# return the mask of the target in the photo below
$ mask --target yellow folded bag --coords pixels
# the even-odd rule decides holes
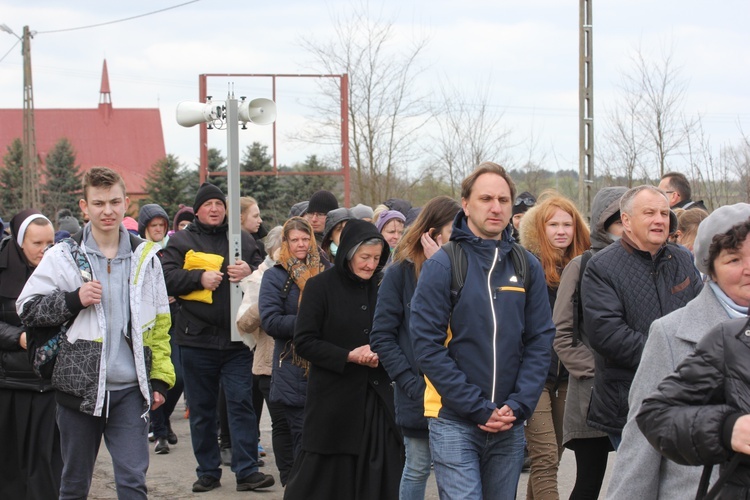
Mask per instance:
[[[223,263],[224,257],[220,255],[201,252],[197,252],[190,250],[186,253],[183,268],[187,270],[194,270],[199,269],[209,271],[220,271]],[[179,296],[181,299],[195,301],[212,304],[212,290],[203,289],[201,290],[196,290],[186,295]]]

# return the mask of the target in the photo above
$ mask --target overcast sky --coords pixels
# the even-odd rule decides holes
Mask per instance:
[[[113,21],[176,5],[180,0],[133,0],[126,2],[27,0],[0,1],[0,20],[20,35],[25,24],[38,33],[32,42],[32,56],[35,104],[37,108],[97,107],[102,61],[107,58],[114,107],[160,107],[167,151],[190,163],[198,158],[198,131],[177,126],[174,109],[179,101],[197,99],[199,73],[311,73],[310,56],[300,45],[300,37],[323,39],[331,38],[333,13],[346,13],[350,1],[231,1],[203,0],[176,9],[120,23],[75,31],[47,32]],[[371,8],[394,20],[398,42],[424,37],[429,41],[419,64],[423,68],[418,85],[433,96],[441,78],[470,92],[477,82],[489,82],[489,102],[504,114],[504,122],[517,146],[513,156],[520,161],[533,135],[547,168],[578,168],[578,0],[399,0],[371,1]],[[685,112],[690,115],[700,115],[715,147],[737,141],[740,125],[750,131],[750,2],[744,0],[704,1],[593,0],[595,114],[597,130],[611,107],[617,84],[636,46],[657,56],[663,46],[670,50],[689,86]],[[304,83],[285,80],[276,89],[279,109],[279,162],[289,164],[317,151],[290,142],[285,138],[298,127],[305,127],[303,103],[319,97],[312,80]],[[22,58],[19,44],[0,63],[0,108],[22,107]],[[252,97],[272,97],[268,80],[235,80],[235,94]],[[270,128],[253,127],[240,133],[243,145],[253,140],[270,141]],[[0,58],[16,41],[12,35],[0,32]],[[217,82],[208,91],[219,99],[227,95],[226,82]],[[222,132],[211,132],[210,145],[224,149],[226,138]]]

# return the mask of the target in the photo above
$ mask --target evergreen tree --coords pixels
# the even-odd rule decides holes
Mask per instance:
[[[327,190],[332,192],[340,198],[340,204],[343,204],[343,198],[336,191],[336,187],[341,177],[313,175],[308,176],[302,175],[295,175],[293,176],[285,176],[283,190],[290,199],[284,200],[291,206],[300,201],[308,200],[317,190]],[[295,165],[292,170],[303,172],[317,172],[330,170],[327,166],[319,161],[316,155],[311,155],[301,164]]]
[[[194,197],[189,196],[192,174],[179,161],[175,155],[169,154],[167,156],[157,161],[150,170],[146,178],[146,187],[147,197],[140,202],[140,206],[151,203],[159,204],[171,217],[178,211],[180,203],[191,205]]]
[[[275,176],[267,175],[263,176],[242,176],[240,182],[240,196],[252,196],[257,200],[267,227],[272,227],[283,222],[290,206],[284,206],[280,200],[281,196],[279,179]],[[240,172],[272,172],[271,158],[268,153],[268,147],[258,142],[253,142],[245,151],[240,166]]]
[[[216,148],[209,148],[207,154],[207,168],[208,172],[227,172],[226,158],[222,156],[221,151]],[[227,176],[208,176],[207,181],[221,189],[225,194],[228,192],[227,185]]]
[[[44,212],[51,220],[55,220],[56,213],[61,209],[68,209],[73,215],[80,212],[78,203],[81,196],[81,185],[82,175],[79,165],[76,165],[76,155],[71,143],[65,138],[61,138],[45,158],[45,182],[42,187],[42,197],[44,205]]]
[[[6,221],[23,208],[21,205],[21,195],[23,183],[23,146],[20,138],[16,138],[7,148],[7,151],[3,158],[4,165],[0,170],[0,209],[2,209],[2,215]]]

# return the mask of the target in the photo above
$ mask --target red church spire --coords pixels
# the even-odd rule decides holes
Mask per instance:
[[[101,84],[99,103],[99,109],[104,112],[104,117],[105,123],[108,123],[112,109],[111,95],[109,81],[107,65],[106,59],[104,59],[103,66]]]

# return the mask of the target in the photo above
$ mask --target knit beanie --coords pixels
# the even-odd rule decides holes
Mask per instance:
[[[739,203],[732,205],[723,206],[715,210],[705,219],[699,225],[693,248],[696,266],[701,273],[708,274],[709,254],[710,246],[713,240],[714,236],[723,234],[727,232],[736,225],[746,222],[750,219],[750,204],[744,203]]]
[[[523,192],[518,195],[514,203],[512,210],[512,215],[523,213],[527,211],[536,204],[536,199],[531,193],[527,192]]]
[[[169,221],[169,218],[165,210],[159,204],[146,204],[140,210],[138,216],[138,230],[140,238],[145,238],[145,230],[149,223],[155,218],[159,217],[164,219],[167,225]]]
[[[205,181],[200,187],[196,195],[193,207],[194,213],[197,213],[200,207],[206,202],[212,199],[218,199],[226,206],[226,197],[220,188]]]
[[[195,218],[193,208],[181,204],[179,209],[175,215],[173,221],[173,231],[177,231],[179,229],[179,225],[182,221],[186,221],[193,222]]]
[[[339,208],[338,201],[334,194],[329,191],[323,190],[319,190],[311,196],[307,209],[307,213],[319,213],[326,214],[330,211]]]
[[[72,216],[63,216],[58,219],[58,230],[66,231],[72,235],[78,232],[81,227],[78,220]]]
[[[382,230],[389,221],[394,219],[399,220],[405,223],[406,218],[405,218],[404,214],[397,210],[389,210],[381,213],[376,225],[378,232],[381,232]]]
[[[374,214],[373,209],[369,206],[360,203],[350,209],[353,217],[357,219],[372,219]]]

